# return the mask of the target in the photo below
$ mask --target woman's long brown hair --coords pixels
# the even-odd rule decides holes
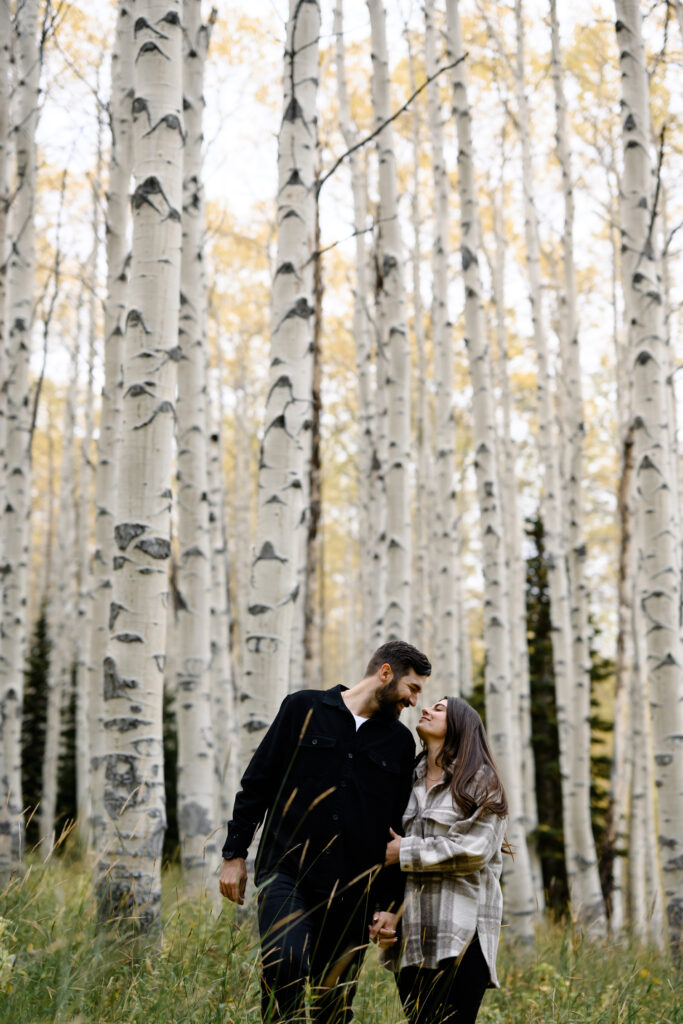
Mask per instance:
[[[508,815],[508,804],[502,780],[490,750],[483,723],[478,713],[462,698],[446,697],[446,733],[443,745],[436,759],[436,763],[450,778],[450,784],[454,799],[469,817],[479,806],[501,817]],[[474,782],[475,777],[481,768],[485,769],[481,777]]]

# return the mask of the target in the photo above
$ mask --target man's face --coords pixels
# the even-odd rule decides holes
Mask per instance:
[[[402,710],[409,706],[414,707],[419,700],[426,678],[416,674],[413,667],[397,681],[389,665],[384,665],[380,670],[380,678],[387,678],[387,682],[377,691],[377,699],[379,707],[379,715],[393,720],[398,719]]]

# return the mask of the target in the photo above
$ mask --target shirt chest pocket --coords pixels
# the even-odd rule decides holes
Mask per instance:
[[[395,795],[400,779],[400,766],[396,759],[389,753],[369,751],[366,756],[366,771],[362,782],[367,785],[368,790],[389,799]]]
[[[307,734],[301,738],[298,749],[297,762],[297,774],[304,781],[315,783],[326,781],[336,775],[337,761],[337,740],[333,737],[317,734]]]

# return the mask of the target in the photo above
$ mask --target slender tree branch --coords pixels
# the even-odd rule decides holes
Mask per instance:
[[[322,187],[325,183],[336,171],[346,158],[363,147],[374,139],[390,124],[408,109],[410,105],[427,86],[444,72],[450,70],[455,67],[467,58],[468,54],[466,53],[456,60],[439,68],[433,75],[428,77],[412,94],[403,105],[373,131],[348,149],[338,158],[327,173],[322,177],[317,185],[317,193],[319,194]]]

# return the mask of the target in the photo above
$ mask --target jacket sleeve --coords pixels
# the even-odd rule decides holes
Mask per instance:
[[[507,819],[478,808],[471,817],[456,821],[445,835],[421,837],[412,835],[401,840],[399,853],[401,871],[419,873],[432,871],[455,875],[467,875],[481,870],[496,854],[502,847]]]
[[[228,823],[228,833],[222,852],[224,859],[239,857],[245,858],[257,827],[261,824],[274,801],[283,783],[295,752],[297,736],[296,731],[296,714],[291,694],[283,702],[275,718],[252,757],[242,777],[239,791],[235,799],[232,818]]]
[[[378,909],[396,913],[403,903],[405,888],[405,877],[399,865],[391,865],[380,870],[375,886],[375,901]],[[415,746],[413,738],[409,735],[402,761],[401,775],[392,812],[391,828],[399,835],[403,835],[402,818],[412,790],[413,772],[415,757]],[[387,834],[387,843],[391,837]]]

